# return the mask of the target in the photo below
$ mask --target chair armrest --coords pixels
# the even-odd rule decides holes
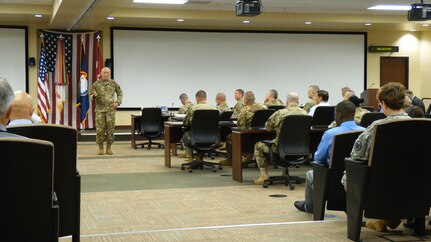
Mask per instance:
[[[368,161],[364,160],[366,161],[362,160],[357,160],[350,158],[345,158],[345,164],[354,164],[363,165],[367,165],[368,163]]]
[[[326,168],[329,166],[326,164],[322,164],[314,162],[311,163],[311,164],[313,168],[316,167],[316,168],[323,167],[321,168]]]

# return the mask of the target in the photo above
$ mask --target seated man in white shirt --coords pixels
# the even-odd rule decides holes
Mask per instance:
[[[30,95],[25,92],[21,91],[16,91],[15,94],[15,98],[12,105],[12,112],[10,116],[10,121],[8,125],[8,126],[24,124],[32,124],[32,117],[34,109],[32,99]]]
[[[329,102],[328,104],[329,97],[329,93],[327,91],[323,90],[319,90],[317,93],[317,97],[316,101],[317,105],[313,106],[310,110],[309,113],[310,116],[313,116],[315,111],[317,107],[322,106],[330,106]]]

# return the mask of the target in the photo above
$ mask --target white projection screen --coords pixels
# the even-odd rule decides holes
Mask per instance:
[[[27,82],[28,84],[27,73],[27,27],[6,27],[0,26],[0,55],[1,53],[0,62],[0,77],[5,77],[11,85],[15,91],[17,90],[28,91]]]
[[[341,87],[348,86],[359,95],[364,89],[366,70],[366,33],[282,33],[175,31],[112,28],[113,77],[123,88],[124,95],[122,108],[161,106],[176,107],[181,106],[178,98],[181,93],[186,92],[192,101],[197,90],[202,89],[206,91],[209,103],[215,104],[215,95],[219,92],[226,92],[228,105],[234,106],[234,90],[240,88],[246,91],[250,90],[255,93],[257,102],[263,102],[266,92],[270,89],[277,89],[280,97],[284,102],[288,92],[298,92],[300,96],[300,104],[307,102],[307,90],[309,85],[316,84],[322,89],[328,91],[330,95],[329,102],[334,105],[342,100]]]

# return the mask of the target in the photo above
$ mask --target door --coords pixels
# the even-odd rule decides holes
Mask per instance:
[[[380,62],[380,86],[382,86],[389,82],[397,82],[402,84],[408,89],[409,79],[408,81],[409,71],[409,57],[381,57]]]

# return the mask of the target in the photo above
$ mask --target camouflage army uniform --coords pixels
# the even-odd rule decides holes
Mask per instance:
[[[91,88],[90,95],[91,99],[96,101],[96,130],[97,134],[96,137],[96,141],[99,145],[106,141],[108,144],[112,144],[114,141],[115,115],[116,110],[112,109],[111,105],[115,102],[120,106],[122,102],[123,93],[119,85],[113,80],[99,80],[94,83]],[[97,93],[97,96],[92,95],[93,91]],[[118,98],[115,101],[115,92]]]
[[[285,104],[279,99],[275,99],[272,101],[266,101],[265,100],[264,105],[268,107],[273,106],[282,106]]]
[[[244,107],[244,102],[243,100],[239,100],[234,107],[233,110],[232,118],[238,118],[238,116],[241,111]]]
[[[195,110],[218,110],[212,105],[206,103],[206,102],[202,102],[195,105],[194,105],[188,110],[184,119],[184,125],[186,126],[190,126],[192,123],[193,115]],[[182,141],[185,146],[190,149],[191,145],[190,143],[191,137],[190,130],[186,130],[188,131],[185,131],[183,136]]]
[[[227,111],[231,111],[231,108],[225,103],[221,105],[219,105],[217,106],[217,110],[221,111],[220,112],[220,113],[223,112]]]
[[[265,128],[267,131],[271,131],[276,130],[276,138],[273,140],[275,144],[271,147],[273,152],[278,153],[277,141],[278,143],[278,138],[282,123],[285,117],[289,115],[308,115],[308,113],[302,109],[297,105],[290,105],[284,109],[279,110],[272,114],[266,123]],[[259,168],[266,168],[267,164],[266,157],[269,152],[269,147],[262,142],[256,142],[254,149],[254,153],[256,160],[256,162]]]
[[[380,124],[399,119],[406,119],[411,118],[404,112],[402,112],[397,114],[389,115],[384,119],[377,120],[373,122],[370,126],[367,127],[363,133],[361,133],[355,142],[353,148],[351,152],[351,158],[355,160],[359,160],[366,161],[369,159],[369,155],[371,143],[373,138],[373,134],[374,128],[377,124]],[[341,181],[344,186],[346,182],[346,175],[344,174]]]
[[[261,104],[255,103],[252,105],[248,105],[239,113],[237,121],[237,127],[240,129],[246,129],[250,128],[251,121],[255,112],[262,109],[267,109],[267,107]],[[232,134],[229,134],[226,139],[226,148],[228,157],[226,158],[231,158],[232,154]]]
[[[369,113],[370,111],[361,107],[357,107],[355,110],[355,113],[354,120],[357,125],[361,125],[360,124],[362,117],[365,113]],[[329,126],[329,128],[333,128],[337,126],[335,121],[333,121]]]
[[[186,114],[189,109],[189,108],[193,106],[193,103],[189,102],[183,105],[183,106],[179,108],[178,113],[179,114]]]
[[[311,108],[312,107],[316,105],[316,102],[314,100],[310,99],[303,107],[304,111],[305,110],[308,114]]]

